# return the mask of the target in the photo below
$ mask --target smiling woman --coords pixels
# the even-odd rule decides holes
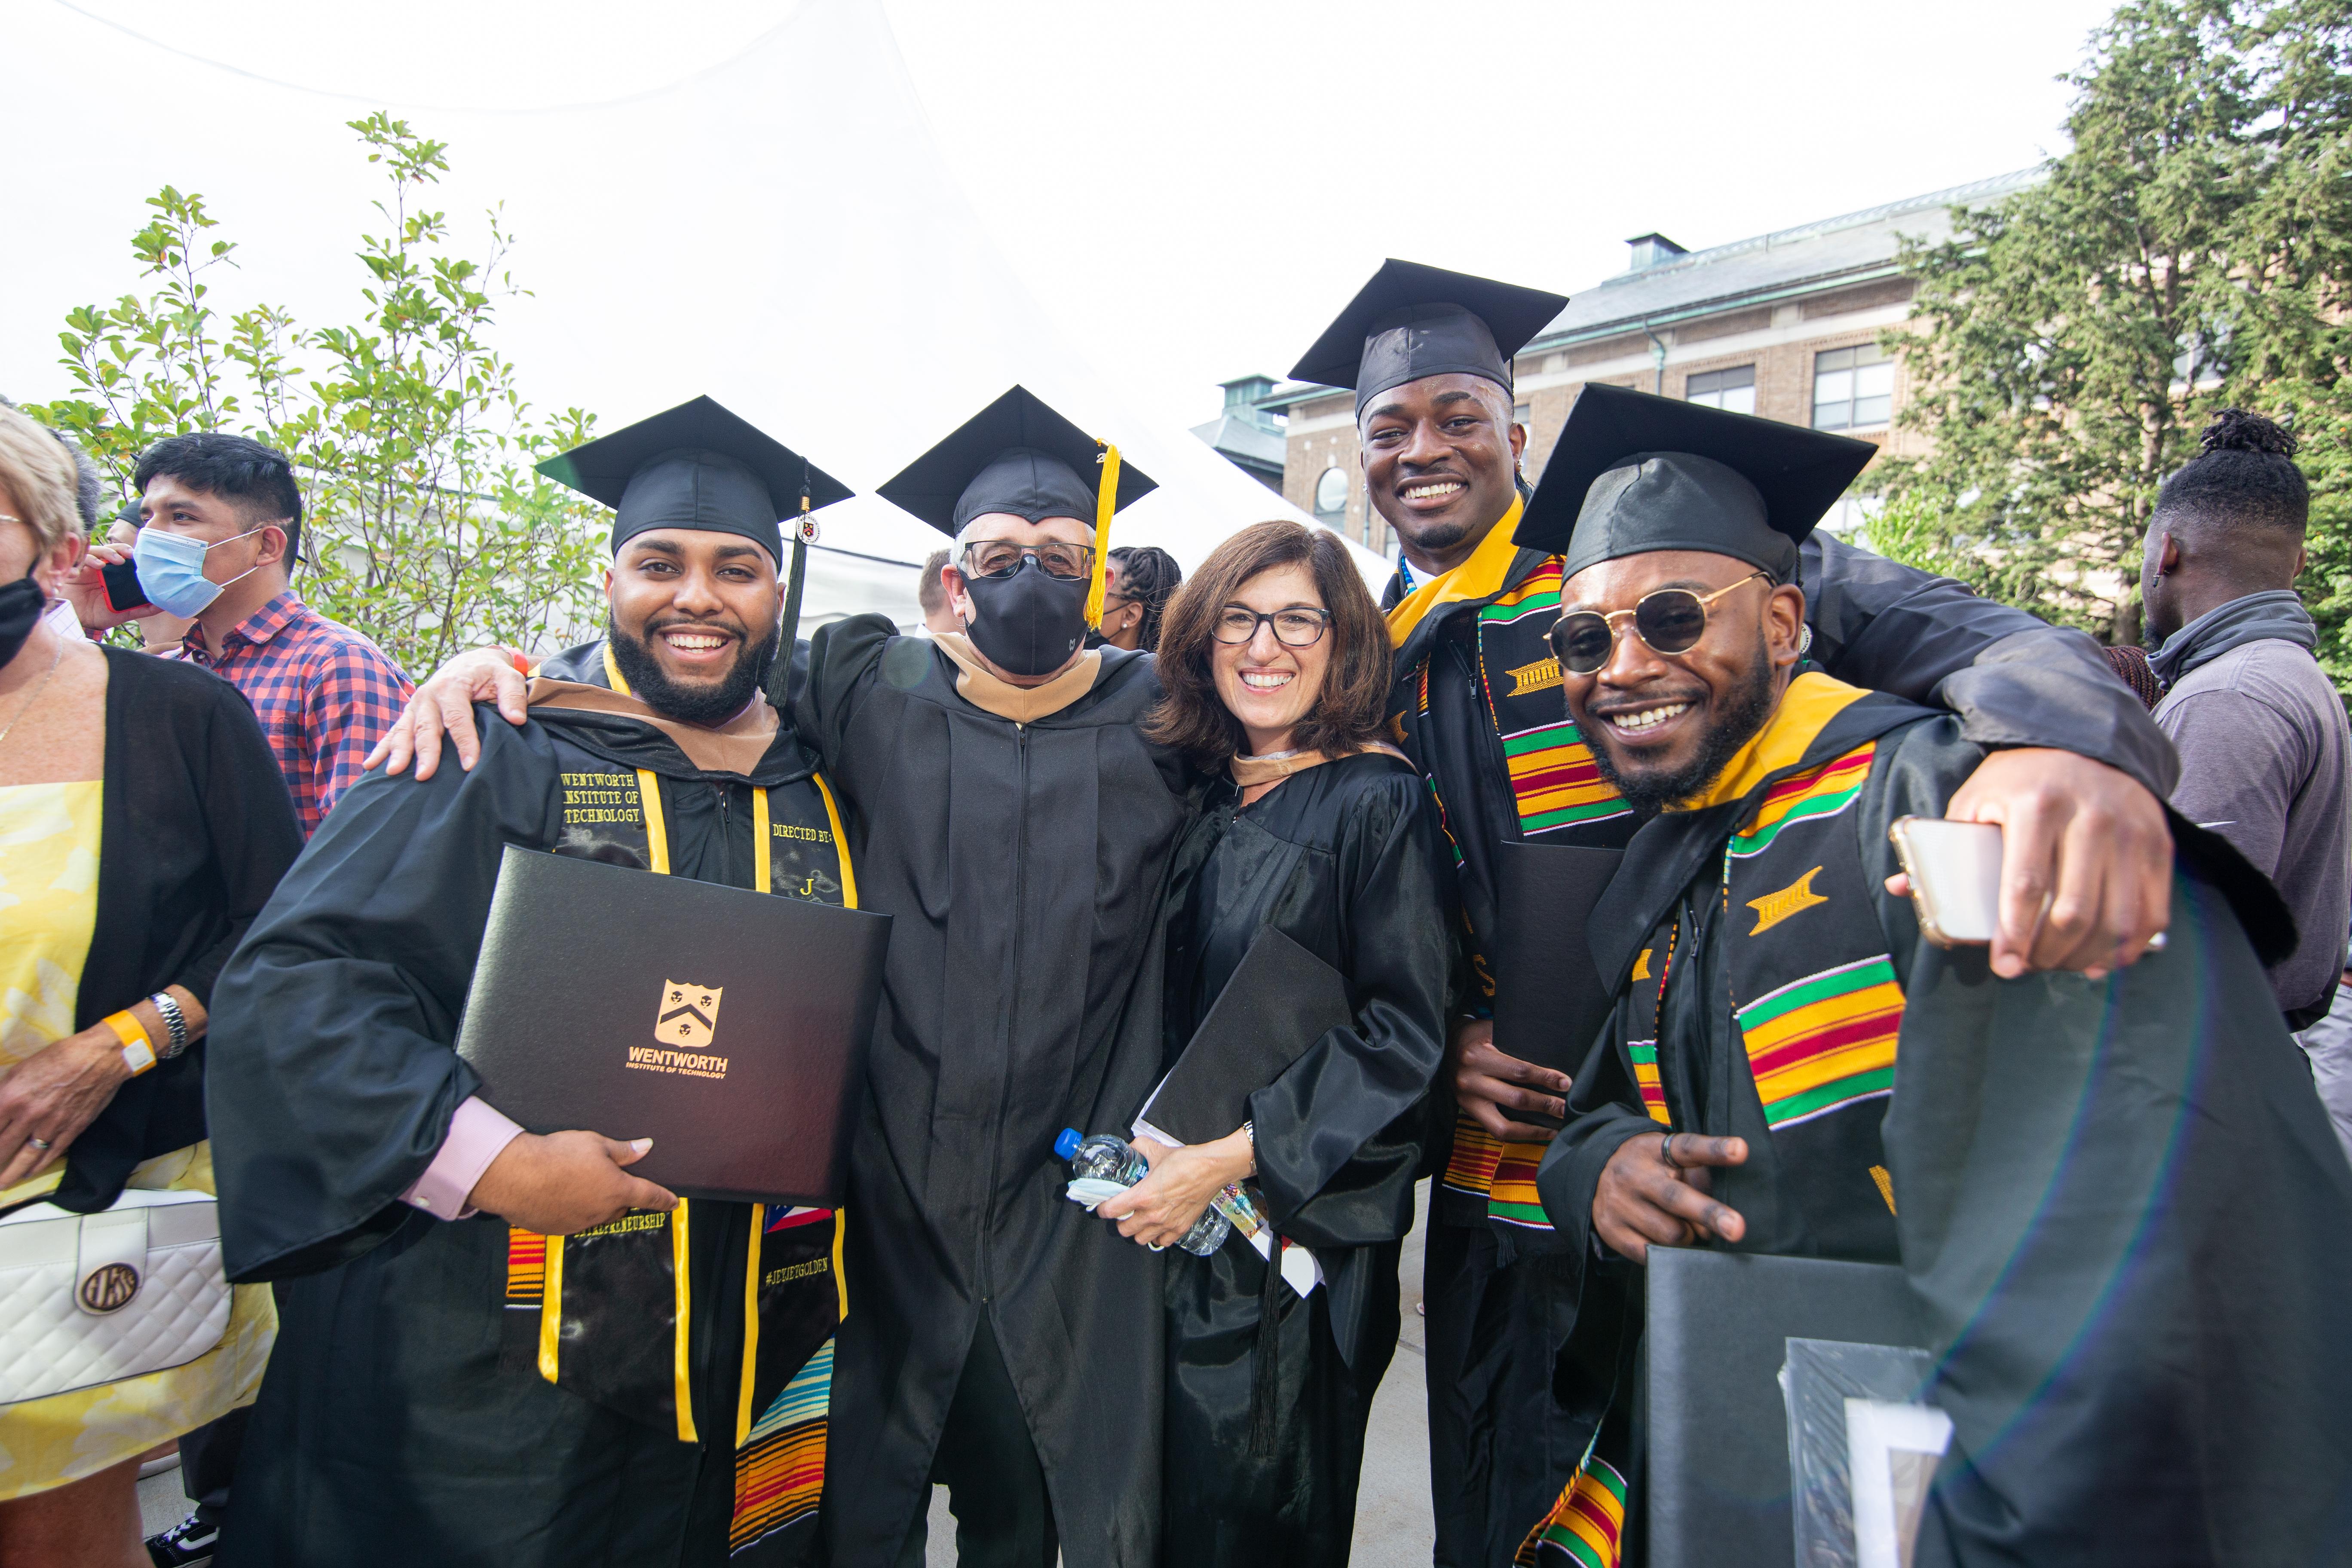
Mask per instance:
[[[1274,1081],[1252,1088],[1245,1123],[1218,1140],[1178,1148],[1139,1135],[1152,1173],[1097,1210],[1131,1240],[1160,1246],[1182,1237],[1213,1197],[1247,1182],[1249,1223],[1207,1258],[1170,1253],[1164,1513],[1166,1561],[1295,1567],[1347,1561],[1368,1405],[1396,1342],[1398,1241],[1411,1223],[1423,1099],[1436,1069],[1448,962],[1433,812],[1418,775],[1378,739],[1391,660],[1386,629],[1339,537],[1287,521],[1248,527],[1219,547],[1171,603],[1159,653],[1165,698],[1146,728],[1212,773],[1168,880],[1165,1050],[1181,1051],[1263,932],[1276,931],[1328,963],[1346,985],[1352,1020],[1313,1041]]]
[[[1342,541],[1330,532],[1286,521],[1270,521],[1244,529],[1219,547],[1170,603],[1161,633],[1158,668],[1166,697],[1146,724],[1149,738],[1179,750],[1204,772],[1223,773],[1234,763],[1295,751],[1340,757],[1377,744],[1391,660],[1387,632]]]

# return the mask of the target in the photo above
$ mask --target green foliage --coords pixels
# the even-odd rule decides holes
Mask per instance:
[[[488,639],[539,647],[581,635],[601,612],[593,584],[605,513],[531,470],[533,462],[589,437],[593,418],[576,408],[540,421],[520,395],[513,367],[488,344],[498,302],[521,292],[503,267],[511,239],[490,212],[486,261],[457,255],[446,216],[419,201],[447,168],[445,147],[381,111],[348,123],[387,177],[380,234],[362,235],[357,255],[368,275],[356,323],[302,331],[285,310],[261,304],[223,319],[212,306],[206,273],[236,258],[200,197],[166,187],[147,203],[155,215],[131,244],[154,292],[71,310],[60,339],[75,394],[29,411],[79,440],[127,493],[139,454],[163,436],[217,428],[249,435],[289,454],[304,495],[306,567],[296,584],[314,609],[367,632],[402,666],[420,675],[457,650]],[[316,373],[294,362],[316,355]]]
[[[1885,464],[1887,503],[1870,533],[1885,550],[2116,643],[2139,639],[2137,571],[2146,530],[2161,479],[2197,452],[2196,433],[2216,409],[2235,405],[2294,420],[2306,443],[2305,472],[2328,475],[2313,521],[2311,601],[2322,619],[2330,669],[2351,676],[2352,500],[2342,442],[2352,422],[2352,0],[2127,0],[2095,35],[2067,123],[2073,148],[2046,165],[2046,180],[1985,209],[1958,211],[1948,242],[1906,246],[1901,260],[1916,285],[1913,327],[1884,340],[1903,356],[1915,393],[1901,423],[1932,438],[1929,455]]]

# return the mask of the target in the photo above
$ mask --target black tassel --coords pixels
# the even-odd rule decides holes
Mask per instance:
[[[1269,1232],[1272,1247],[1261,1289],[1259,1321],[1253,1353],[1250,1418],[1247,1441],[1248,1452],[1256,1457],[1269,1456],[1275,1451],[1277,1425],[1283,1402],[1279,1312],[1282,1298],[1289,1292],[1280,1268],[1282,1247],[1280,1238]]]
[[[804,458],[800,508],[793,532],[788,585],[780,624],[778,652],[768,674],[767,698],[789,723],[789,684],[796,647],[808,552],[807,536],[812,494],[809,465]]]

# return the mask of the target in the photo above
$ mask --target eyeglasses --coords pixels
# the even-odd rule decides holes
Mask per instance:
[[[1239,605],[1228,605],[1220,612],[1211,633],[1217,642],[1228,645],[1244,645],[1253,640],[1260,625],[1272,624],[1276,639],[1286,647],[1307,647],[1318,642],[1332,622],[1328,612],[1297,605],[1264,615]]]
[[[1592,675],[1609,664],[1616,643],[1615,621],[1631,616],[1634,632],[1648,647],[1661,655],[1676,656],[1689,652],[1706,634],[1710,604],[1757,577],[1770,581],[1770,574],[1760,570],[1704,596],[1684,587],[1662,589],[1643,596],[1633,609],[1608,613],[1580,611],[1564,616],[1546,636],[1565,673]]]
[[[1092,546],[1055,542],[1024,544],[1000,540],[973,542],[964,550],[964,574],[990,578],[1008,576],[1019,570],[1024,559],[1034,560],[1047,575],[1063,579],[1075,579],[1090,574],[1095,552]]]

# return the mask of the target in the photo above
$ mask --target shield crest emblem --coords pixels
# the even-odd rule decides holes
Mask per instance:
[[[715,1035],[716,1021],[723,996],[723,987],[700,985],[665,980],[655,1028],[656,1039],[662,1044],[677,1049],[704,1050],[711,1047]]]

